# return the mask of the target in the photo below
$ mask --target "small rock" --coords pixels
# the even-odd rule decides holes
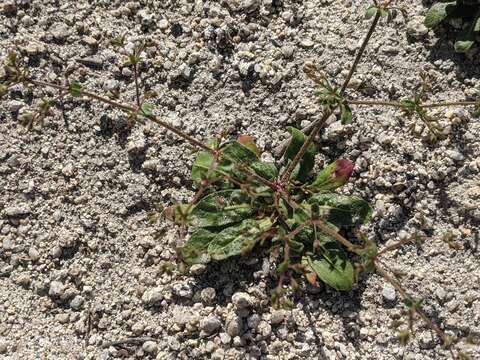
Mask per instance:
[[[176,296],[186,298],[192,298],[193,296],[193,291],[192,286],[188,283],[177,283],[172,286],[172,291]]]
[[[51,250],[50,253],[53,258],[60,258],[62,255],[62,249],[59,245],[55,245]]]
[[[435,292],[435,295],[439,301],[441,303],[445,302],[447,295],[446,291],[442,288],[438,288]]]
[[[170,25],[168,20],[167,19],[163,19],[158,22],[158,27],[160,30],[164,30],[168,29]]]
[[[18,275],[15,281],[16,284],[24,287],[28,287],[28,284],[29,286],[31,282],[31,278],[29,274],[27,273],[23,273],[19,275]]]
[[[127,78],[132,76],[133,74],[132,70],[130,68],[126,67],[125,66],[122,70],[122,75]]]
[[[48,291],[49,296],[54,298],[59,297],[64,293],[65,289],[65,288],[64,284],[58,281],[52,281],[50,284],[49,289],[49,293]]]
[[[235,293],[232,297],[232,301],[238,310],[239,309],[246,309],[251,307],[252,305],[252,300],[250,295],[246,293],[242,292],[237,292],[239,293]]]
[[[261,321],[258,327],[257,331],[264,337],[268,337],[271,335],[271,331],[272,329],[270,324],[265,321]]]
[[[102,58],[98,56],[90,56],[92,57],[88,57],[80,58],[76,59],[76,61],[86,66],[91,67],[98,68],[102,68],[103,66],[103,58]]]
[[[142,346],[143,351],[147,353],[147,354],[151,354],[153,355],[157,353],[158,351],[158,347],[156,342],[152,341],[146,341]]]
[[[149,160],[145,161],[142,165],[142,167],[144,170],[153,171],[158,171],[161,165],[160,161],[156,159],[152,159],[154,160]]]
[[[200,321],[200,327],[204,332],[208,334],[212,334],[220,329],[222,325],[221,321],[215,316],[210,316],[206,318],[205,318]]]
[[[88,36],[83,38],[83,42],[87,45],[91,47],[96,47],[98,45],[98,41],[94,38],[90,36]]]
[[[72,177],[74,175],[75,171],[75,170],[72,164],[70,163],[66,165],[62,168],[62,174],[67,177]]]
[[[155,288],[145,291],[142,297],[142,302],[146,305],[155,305],[159,303],[163,300],[164,297],[162,293],[162,289],[160,288]]]
[[[310,39],[304,39],[300,41],[300,46],[304,47],[305,48],[309,48],[313,47],[315,43]]]
[[[78,295],[71,300],[70,305],[72,309],[76,310],[80,310],[82,307],[85,301],[85,300],[82,296]]]
[[[9,238],[5,238],[2,242],[2,246],[3,250],[8,251],[8,250],[12,250],[14,248],[14,244],[12,240]]]
[[[260,4],[260,0],[243,0],[242,6],[243,10],[248,11],[246,12],[251,12],[255,11],[259,8]]]
[[[214,301],[216,296],[216,292],[214,288],[210,287],[206,288],[201,291],[201,300],[207,304],[212,304]]]
[[[416,38],[420,38],[424,36],[428,33],[428,28],[424,25],[423,20],[423,19],[419,17],[416,17],[412,19],[412,20],[408,22],[407,27],[407,34],[411,36]]]
[[[19,205],[5,208],[5,214],[9,217],[20,217],[26,215],[30,213],[30,209],[27,205],[23,204],[24,205]]]
[[[146,147],[146,144],[144,139],[142,138],[138,139],[134,139],[129,141],[127,145],[127,150],[130,155],[142,152]]]
[[[242,333],[243,329],[243,324],[242,319],[238,316],[228,322],[227,327],[227,334],[233,337],[239,336]]]
[[[294,47],[292,46],[283,46],[281,50],[284,57],[287,58],[291,58],[293,56],[294,52]]]
[[[459,152],[460,151],[454,150],[447,150],[446,153],[448,157],[455,161],[461,161],[465,159],[464,155]]]
[[[387,301],[395,301],[396,297],[396,293],[395,289],[392,286],[388,285],[383,286],[382,295]]]
[[[206,266],[203,264],[196,264],[190,267],[190,273],[193,275],[199,275],[203,273],[206,269]]]
[[[70,27],[65,24],[65,23],[61,22],[60,23],[56,23],[51,27],[50,32],[54,39],[58,40],[59,41],[65,41],[70,35],[71,34]]]
[[[282,323],[285,317],[285,311],[283,310],[274,310],[271,315],[271,324],[274,325],[278,325]]]
[[[60,313],[55,316],[55,318],[59,323],[64,324],[68,323],[70,320],[70,318],[68,314],[64,313]]]
[[[39,259],[40,255],[38,250],[34,247],[30,247],[28,253],[29,258],[33,261],[37,261]]]

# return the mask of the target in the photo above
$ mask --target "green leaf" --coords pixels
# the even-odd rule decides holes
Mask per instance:
[[[319,279],[321,279],[324,283],[337,290],[344,291],[348,291],[352,289],[354,282],[354,269],[352,264],[338,243],[334,241],[324,243],[320,254],[308,254],[302,258],[302,263],[316,273]]]
[[[456,7],[456,0],[451,2],[443,3],[437,3],[432,6],[428,11],[425,18],[424,23],[426,27],[431,28],[435,27],[448,17],[450,12]]]
[[[254,212],[254,208],[250,203],[250,199],[245,193],[240,190],[223,190],[208,195],[199,201],[193,208],[188,216],[189,223],[196,227],[223,227],[230,224],[239,222],[251,216]]]
[[[185,262],[189,265],[200,263],[207,263],[210,259],[207,252],[208,245],[213,240],[217,234],[209,231],[205,229],[197,229],[190,237],[185,245],[179,249],[179,254]]]
[[[143,115],[147,117],[152,117],[153,115],[154,106],[152,104],[148,103],[143,103],[141,106],[141,110]]]
[[[479,118],[480,116],[480,97],[477,101],[476,99],[476,104],[472,113],[472,116],[476,118]]]
[[[258,161],[258,157],[256,153],[250,149],[243,145],[235,141],[226,143],[222,148],[222,152],[223,156],[226,160],[233,162],[235,164],[246,164],[248,165],[255,161]]]
[[[271,228],[272,224],[270,219],[257,220],[247,219],[241,223],[225,229],[218,233],[215,237],[209,244],[207,250],[212,259],[217,260],[222,260],[232,256],[241,255],[251,250],[261,238],[262,235]]]
[[[274,163],[268,163],[257,161],[258,162],[253,162],[250,166],[255,172],[257,174],[265,179],[270,180],[275,180],[278,175],[278,170]]]
[[[350,124],[352,121],[353,117],[351,109],[347,104],[342,104],[340,105],[341,113],[341,123],[344,124]]]
[[[310,144],[307,149],[307,150],[300,161],[298,169],[292,173],[292,178],[297,179],[302,182],[305,182],[314,166],[315,154],[315,146],[312,144]],[[289,126],[288,130],[291,134],[292,138],[286,150],[285,155],[285,165],[288,165],[289,162],[293,160],[306,140],[306,136],[299,130]]]
[[[322,194],[314,194],[308,201],[309,203],[318,207],[318,216],[319,216],[338,227],[349,227],[367,223],[371,218],[373,210],[367,202],[360,198],[352,196],[351,197],[337,194],[335,193],[326,193]]]
[[[375,16],[378,10],[374,5],[372,5],[366,10],[365,17],[367,19],[369,19]]]
[[[212,164],[214,160],[214,156],[208,152],[202,151],[197,154],[197,157],[192,167],[192,171],[191,176],[192,180],[199,183],[208,178],[208,171],[214,172],[214,167]]]
[[[225,229],[219,232],[214,232],[204,229],[199,229],[192,234],[185,245],[177,250],[179,254],[185,262],[189,265],[200,263],[208,263],[210,259],[217,260],[222,260],[232,256],[241,255],[251,250],[262,237],[263,234],[271,228],[272,224],[270,219],[257,220],[247,219],[241,223]]]
[[[69,94],[73,97],[80,97],[82,94],[82,85],[79,83],[75,81],[71,81],[69,85]]]
[[[464,53],[466,52],[473,46],[474,42],[473,40],[457,40],[454,45],[455,52]]]
[[[480,16],[476,17],[473,21],[473,32],[480,32]]]

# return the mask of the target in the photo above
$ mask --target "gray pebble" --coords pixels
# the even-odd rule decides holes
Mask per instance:
[[[396,292],[394,288],[391,285],[387,284],[383,287],[382,294],[382,296],[388,301],[395,301],[396,297]]]
[[[54,298],[62,296],[65,290],[65,285],[62,283],[58,281],[52,281],[50,284],[48,293],[50,297],[54,297]]]
[[[217,331],[221,328],[222,324],[220,320],[215,316],[212,315],[205,318],[200,321],[200,327],[205,333],[210,334],[211,334]]]
[[[201,291],[201,297],[202,301],[208,304],[212,304],[214,301],[216,296],[216,292],[214,288],[210,287],[206,288]]]
[[[72,309],[76,310],[80,310],[82,307],[85,301],[85,300],[81,295],[77,295],[71,300],[70,305]]]
[[[252,305],[252,300],[250,295],[246,293],[242,292],[237,292],[239,293],[235,293],[232,297],[232,301],[238,310],[239,309],[246,309],[251,307]]]
[[[147,354],[151,354],[153,355],[157,353],[158,351],[158,347],[156,342],[152,341],[147,341],[143,343],[142,348]]]
[[[146,290],[143,294],[142,298],[142,302],[146,305],[155,305],[161,302],[164,298],[162,289],[157,287],[152,289]]]

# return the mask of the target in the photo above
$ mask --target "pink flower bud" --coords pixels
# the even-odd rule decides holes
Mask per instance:
[[[350,161],[345,159],[339,159],[322,170],[314,181],[310,186],[311,189],[315,191],[330,191],[344,185],[349,179],[352,174],[354,168],[354,164]]]
[[[344,180],[343,181],[343,183],[347,182],[350,177],[352,174],[354,168],[354,164],[350,161],[345,159],[340,159],[335,162],[336,166],[335,173],[335,178]]]

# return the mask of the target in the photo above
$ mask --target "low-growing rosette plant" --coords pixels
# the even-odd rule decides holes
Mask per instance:
[[[357,265],[351,257],[364,247],[348,241],[338,242],[339,232],[343,233],[342,239],[359,226],[368,222],[371,218],[372,210],[368,203],[359,197],[343,195],[334,191],[347,182],[353,171],[353,163],[343,159],[335,161],[317,174],[313,174],[316,147],[311,144],[286,181],[280,176],[299,152],[307,137],[296,128],[289,128],[292,138],[279,165],[261,160],[261,153],[250,136],[241,136],[238,140],[221,143],[216,139],[210,142],[213,152],[199,152],[192,168],[192,179],[200,190],[194,203],[174,206],[174,216],[177,221],[189,225],[192,232],[185,245],[178,249],[179,257],[188,265],[217,261],[251,252],[256,247],[263,247],[274,252],[278,258],[277,270],[280,275],[281,282],[288,280],[295,285],[297,275],[304,275],[309,282],[318,286],[320,281],[337,290],[351,290],[355,282]],[[281,295],[281,284],[273,296]]]
[[[276,306],[289,306],[287,291],[299,288],[298,278],[303,277],[316,287],[323,283],[336,290],[345,291],[352,289],[361,273],[370,272],[377,274],[393,286],[402,298],[406,307],[407,322],[397,321],[395,327],[399,332],[400,343],[405,344],[413,334],[415,321],[420,318],[436,333],[453,358],[469,359],[466,353],[453,351],[453,347],[460,339],[446,335],[422,308],[422,301],[411,297],[403,287],[398,277],[382,260],[382,256],[409,243],[424,240],[425,236],[418,234],[389,246],[382,245],[379,251],[374,241],[361,235],[358,227],[369,222],[373,211],[366,201],[358,197],[342,195],[339,190],[350,178],[354,166],[349,160],[339,159],[315,174],[316,139],[332,114],[339,112],[342,123],[347,124],[359,120],[352,110],[358,106],[387,106],[396,108],[409,118],[418,118],[426,127],[434,140],[441,137],[438,119],[428,111],[433,108],[456,106],[472,108],[472,116],[480,116],[480,97],[434,103],[428,102],[429,88],[427,81],[423,81],[411,98],[400,101],[358,98],[348,94],[348,86],[381,19],[393,19],[396,9],[391,6],[392,0],[373,0],[365,15],[372,21],[346,76],[340,84],[338,78],[330,80],[312,65],[305,66],[306,73],[316,84],[316,98],[324,113],[308,127],[302,130],[290,128],[291,141],[280,145],[284,148],[283,157],[276,162],[265,161],[261,151],[250,136],[242,135],[235,141],[213,139],[207,143],[173,125],[156,115],[155,108],[151,102],[158,95],[145,89],[140,70],[141,54],[149,44],[136,44],[133,50],[126,46],[124,35],[112,41],[128,59],[124,64],[133,70],[135,90],[134,103],[121,98],[119,94],[99,94],[85,88],[83,84],[70,78],[73,74],[66,71],[63,82],[50,82],[41,80],[32,73],[17,49],[10,51],[4,60],[4,67],[0,74],[0,100],[11,95],[20,86],[41,94],[41,98],[28,109],[17,116],[18,121],[30,131],[35,131],[56,114],[56,109],[68,98],[81,98],[99,102],[127,113],[131,124],[148,120],[169,131],[198,150],[191,175],[197,191],[190,203],[173,206],[153,214],[151,220],[159,219],[164,213],[177,222],[188,227],[190,235],[178,250],[178,268],[173,262],[165,264],[165,270],[176,272],[187,266],[221,260],[255,251],[255,254],[267,254],[276,261],[278,284],[272,291],[272,304]],[[452,4],[439,7],[446,11],[434,20],[439,23],[451,15],[450,6],[468,3],[459,0]],[[470,17],[476,19],[474,24],[478,25],[478,14]],[[468,5],[477,6],[471,0]],[[455,249],[457,244],[449,243]]]

